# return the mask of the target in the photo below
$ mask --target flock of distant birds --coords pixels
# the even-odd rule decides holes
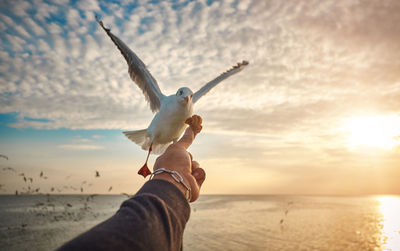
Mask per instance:
[[[285,217],[281,218],[280,223],[281,227],[282,227],[286,219],[290,209],[294,203],[293,201],[289,201],[287,204],[286,208],[284,212],[284,216]]]
[[[13,168],[9,166],[7,166],[2,168],[3,173],[4,172],[11,172],[15,173],[19,176],[20,176],[27,186],[22,187],[22,190],[15,190],[15,195],[30,194],[40,194],[40,187],[35,188],[30,186],[34,183],[34,179],[33,177],[29,177],[23,173],[24,172],[19,173]],[[59,194],[60,193],[67,190],[78,191],[79,189],[82,194],[84,191],[84,185],[90,187],[94,184],[90,183],[88,183],[85,179],[81,184],[80,188],[75,187],[70,185],[70,186],[65,185],[62,187],[51,187],[50,192],[55,192],[56,190]],[[44,175],[44,171],[41,171],[39,175],[39,179],[42,179],[47,180],[48,176]],[[5,185],[1,184],[0,185],[0,191],[7,192],[7,190],[5,190]],[[99,178],[101,176],[100,175],[99,171],[95,170],[95,178]],[[6,155],[0,154],[0,158],[4,158],[4,159],[8,160],[8,157]],[[109,186],[107,190],[109,192],[111,192],[113,188],[112,186]],[[68,179],[72,176],[70,175],[65,178]],[[121,194],[125,195],[129,195],[126,193],[121,193]]]
[[[98,194],[89,194],[84,197],[82,196],[80,199],[79,205],[73,206],[71,201],[64,201],[65,197],[61,197],[56,194],[46,193],[42,193],[40,187],[34,187],[34,178],[28,176],[22,172],[18,172],[12,167],[6,166],[1,169],[4,172],[11,172],[21,177],[25,185],[19,190],[15,190],[15,196],[24,195],[45,195],[45,197],[39,197],[37,198],[42,199],[27,210],[37,216],[47,217],[52,221],[68,220],[76,221],[80,220],[89,213],[96,218],[99,214],[93,211],[89,204]],[[49,192],[57,192],[59,193],[67,191],[77,191],[84,192],[84,186],[90,187],[94,184],[85,180],[81,182],[80,188],[69,185],[65,185],[61,187],[51,187]],[[25,229],[28,225],[27,223],[23,223],[19,226],[15,227],[8,226],[8,230],[15,229]],[[46,180],[50,178],[42,171],[38,174],[39,179]],[[94,178],[100,178],[100,171],[95,170]],[[0,191],[7,192],[4,184],[0,184]],[[133,195],[126,193],[120,193],[128,198]],[[9,159],[6,155],[0,154],[0,158]],[[107,191],[111,192],[114,186],[109,186]],[[72,175],[68,175],[65,179],[69,179]],[[60,207],[64,210],[57,210],[55,209]]]
[[[55,207],[56,207],[55,203],[54,203],[56,199],[50,193],[46,193],[46,202],[38,202],[33,206],[38,210],[34,210],[36,216],[47,216],[50,214],[54,214],[52,219],[55,221],[64,220],[71,220],[78,221],[83,218],[85,212],[91,213],[95,218],[99,214],[94,213],[88,203],[92,201],[94,197],[98,196],[98,194],[90,194],[80,200],[84,201],[82,208],[78,208],[77,214],[67,209],[73,207],[70,202],[64,203],[64,211],[60,213],[56,213]],[[23,187],[21,191],[16,190],[14,195],[31,194],[42,194],[40,191],[40,187],[36,188],[32,188],[28,184],[27,187]],[[73,186],[64,185],[62,188],[51,187],[50,192],[55,192],[56,191],[60,193],[63,191],[68,190],[78,191],[80,189]],[[279,223],[282,228],[288,215],[290,209],[294,203],[293,201],[289,201],[284,212],[284,216],[281,219]],[[18,176],[21,176],[24,182],[29,184],[33,184],[33,177],[28,177],[23,173],[19,173]],[[81,182],[80,192],[83,193],[84,191],[83,185],[85,185],[89,187],[93,185],[85,180]],[[11,172],[18,173],[14,168],[8,166],[2,168],[2,171]],[[47,180],[49,178],[41,171],[38,178]],[[95,179],[100,177],[99,171],[95,170]],[[3,184],[0,184],[0,191],[6,191]],[[120,193],[128,198],[133,195],[126,193]],[[4,158],[8,161],[8,156],[0,154],[0,158]],[[27,227],[27,223],[22,223],[21,228],[23,229]],[[111,185],[108,189],[108,192],[111,192],[113,188]],[[67,176],[66,179],[68,179],[72,176]],[[8,229],[12,229],[10,226]]]

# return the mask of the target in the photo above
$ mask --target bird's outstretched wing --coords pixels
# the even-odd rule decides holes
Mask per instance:
[[[146,100],[150,105],[150,107],[153,112],[157,112],[160,108],[162,99],[165,97],[162,93],[156,81],[147,69],[145,65],[133,51],[129,49],[129,47],[117,37],[110,32],[110,29],[104,27],[103,22],[96,17],[97,21],[118,48],[126,60],[129,67],[128,71],[131,78],[139,87],[142,90]]]
[[[245,66],[249,64],[249,62],[247,61],[241,61],[243,62],[239,63],[232,68],[218,76],[218,77],[208,83],[201,88],[201,89],[194,93],[192,101],[193,101],[193,103],[197,102],[200,98],[208,92],[219,83],[232,75],[233,75],[242,70]]]

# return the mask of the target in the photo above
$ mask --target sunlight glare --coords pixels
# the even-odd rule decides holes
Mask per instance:
[[[360,146],[377,147],[385,149],[390,149],[397,145],[400,145],[400,117],[396,116],[370,116],[366,117],[352,117],[345,120],[345,125],[344,125],[346,132],[349,134],[348,139],[350,146]]]
[[[380,202],[379,209],[382,215],[382,220],[381,241],[383,245],[383,250],[390,250],[394,251],[396,250],[400,250],[400,213],[399,215],[400,209],[400,197],[390,196],[383,196],[376,199]]]

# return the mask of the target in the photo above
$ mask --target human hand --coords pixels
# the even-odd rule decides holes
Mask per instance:
[[[186,185],[190,186],[192,195],[191,202],[197,200],[199,196],[201,186],[205,179],[206,175],[204,170],[200,166],[198,162],[194,161],[192,155],[187,150],[189,146],[193,143],[196,134],[200,132],[202,127],[201,125],[202,121],[201,116],[194,115],[186,121],[189,125],[181,139],[177,142],[169,146],[163,154],[157,158],[153,168],[153,172],[160,168],[164,168],[173,171],[177,171],[182,177]],[[176,182],[169,174],[165,172],[154,176],[154,179],[163,179],[169,181],[175,185],[185,194],[187,189],[181,184]]]

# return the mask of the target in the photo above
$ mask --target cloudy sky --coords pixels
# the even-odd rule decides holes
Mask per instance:
[[[95,14],[144,61],[165,94],[174,94],[179,87],[187,86],[195,91],[239,61],[248,60],[251,64],[238,74],[221,83],[196,104],[195,112],[204,118],[204,129],[190,150],[206,171],[208,176],[202,191],[208,194],[232,193],[313,194],[339,194],[400,193],[400,25],[400,2],[396,0],[374,1],[341,0],[337,1],[285,1],[281,0],[251,1],[98,1],[94,0],[24,1],[0,1],[0,152],[10,159],[0,158],[2,193],[13,192],[27,186],[19,173],[35,178],[30,186],[46,193],[53,186],[69,193],[78,192],[69,187],[83,187],[86,192],[106,193],[111,185],[114,193],[124,192],[133,193],[145,182],[136,174],[147,154],[123,136],[122,131],[146,128],[153,116],[140,90],[129,78],[126,63],[117,49],[95,21]],[[38,178],[42,170],[48,179]],[[102,177],[95,178],[95,169]]]

